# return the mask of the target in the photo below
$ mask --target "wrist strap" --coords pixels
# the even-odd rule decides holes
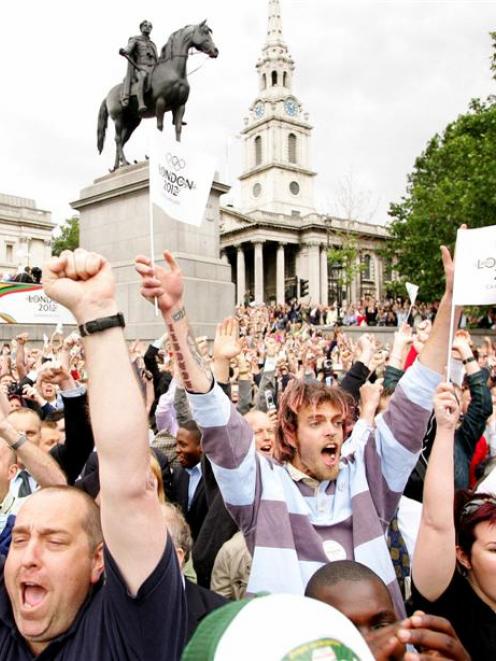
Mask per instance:
[[[475,362],[476,360],[474,356],[472,355],[466,359],[462,360],[462,364],[465,365],[471,362]]]
[[[125,320],[122,313],[117,313],[117,314],[89,321],[79,326],[79,330],[81,337],[83,337],[115,327],[125,327]]]
[[[26,435],[21,433],[18,438],[17,441],[12,444],[8,445],[12,450],[16,451],[28,440]]]

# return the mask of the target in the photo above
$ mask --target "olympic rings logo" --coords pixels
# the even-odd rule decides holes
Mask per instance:
[[[171,154],[169,151],[166,155],[166,159],[168,164],[170,165],[177,171],[185,168],[186,165],[185,160],[178,157],[174,154]]]

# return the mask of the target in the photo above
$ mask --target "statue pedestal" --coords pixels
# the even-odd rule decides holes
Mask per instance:
[[[115,172],[95,180],[93,184],[81,190],[79,199],[70,204],[80,215],[80,247],[103,254],[113,266],[117,281],[117,300],[126,320],[126,337],[149,341],[161,336],[165,330],[161,316],[156,317],[152,306],[139,295],[139,279],[134,269],[134,257],[139,254],[150,255],[149,220],[149,173],[147,161],[121,168]],[[167,216],[160,208],[154,206],[155,261],[163,265],[162,251],[166,248],[173,253],[185,275],[185,304],[194,334],[214,337],[217,322],[234,312],[234,290],[230,266],[219,258],[219,196],[229,191],[227,186],[214,180],[201,227],[180,223]]]

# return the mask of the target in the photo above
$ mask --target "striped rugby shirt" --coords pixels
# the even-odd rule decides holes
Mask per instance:
[[[192,415],[202,429],[203,448],[210,461],[227,508],[243,532],[253,560],[247,592],[252,593],[263,591],[302,594],[310,577],[320,566],[333,559],[353,559],[366,565],[378,574],[389,587],[399,616],[404,614],[404,606],[385,538],[386,529],[397,508],[404,488],[417,459],[432,408],[433,394],[442,377],[417,361],[401,379],[385,412],[376,417],[374,430],[359,420],[343,448],[339,474],[336,480],[319,482],[308,478],[290,465],[282,465],[256,452],[253,431],[217,384],[206,394],[188,394]]]

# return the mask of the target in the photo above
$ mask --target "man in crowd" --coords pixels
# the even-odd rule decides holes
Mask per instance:
[[[226,504],[245,536],[253,561],[248,592],[264,590],[303,593],[310,576],[329,559],[357,559],[375,570],[389,587],[398,613],[405,611],[384,536],[385,530],[396,509],[405,484],[416,461],[432,406],[432,396],[443,372],[448,338],[453,282],[453,267],[449,252],[442,248],[446,279],[446,289],[433,330],[420,358],[402,379],[385,413],[377,418],[375,431],[371,426],[380,396],[380,388],[369,390],[369,397],[362,407],[363,424],[356,426],[355,451],[340,462],[347,412],[344,394],[321,385],[301,383],[286,391],[280,409],[277,448],[284,465],[275,465],[255,452],[252,430],[231,405],[203,364],[190,333],[183,302],[183,276],[172,255],[164,253],[169,270],[153,265],[147,257],[137,257],[136,267],[143,280],[142,294],[149,299],[156,297],[169,331],[172,346],[194,417],[202,428],[204,449],[211,462]]]
[[[115,281],[109,264],[101,256],[77,249],[52,259],[44,270],[44,285],[47,295],[70,310],[80,325],[90,380],[89,400],[93,427],[99,456],[101,515],[93,500],[79,490],[68,487],[48,488],[30,496],[20,510],[12,534],[12,543],[3,571],[3,581],[0,585],[0,650],[4,659],[30,659],[43,654],[46,658],[83,659],[178,659],[184,642],[185,620],[184,591],[175,553],[169,537],[150,470],[146,411],[130,363],[115,299]],[[3,419],[0,423],[0,434],[4,441],[21,456],[22,450],[39,450]]]
[[[421,648],[427,659],[440,657],[457,661],[469,661],[469,656],[457,636],[448,620],[418,612],[403,621],[398,621],[390,594],[384,582],[369,568],[359,563],[347,560],[327,563],[313,575],[306,588],[305,595],[326,603],[340,611],[350,619],[366,640],[376,659],[404,659],[407,644]]]

